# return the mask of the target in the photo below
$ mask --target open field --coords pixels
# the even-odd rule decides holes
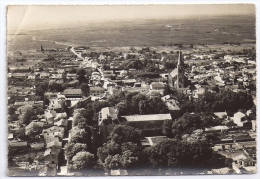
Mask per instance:
[[[155,20],[140,20],[132,21],[90,24],[83,26],[71,28],[40,30],[24,32],[23,35],[8,35],[8,48],[10,51],[39,49],[41,45],[45,48],[64,48],[71,45],[84,45],[92,47],[116,47],[139,46],[172,46],[175,44],[181,44],[185,45],[194,44],[221,44],[225,42],[230,42],[244,44],[255,44],[256,39],[255,34],[255,18],[251,16],[232,16],[222,17],[215,17],[196,19],[177,19]],[[167,28],[166,25],[170,25]]]

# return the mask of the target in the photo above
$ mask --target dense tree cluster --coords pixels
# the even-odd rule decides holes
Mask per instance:
[[[95,163],[94,156],[94,155],[88,152],[84,151],[81,151],[77,153],[72,159],[72,169],[77,170],[82,170],[92,168]]]
[[[49,88],[48,86],[49,91],[56,92],[63,92],[65,88],[65,85],[60,83],[55,82],[54,80],[50,80],[49,83]]]
[[[163,124],[163,128],[162,132],[169,137],[174,137],[179,139],[185,134],[189,134],[193,131],[197,129],[204,129],[205,127],[212,126],[220,125],[222,124],[222,120],[218,119],[219,118],[213,119],[211,114],[204,114],[200,115],[196,113],[197,114],[193,114],[185,113],[181,118],[176,121],[166,120],[165,120]]]
[[[234,93],[236,92],[229,91],[225,91],[221,93],[215,93],[207,92],[200,98],[196,101],[189,100],[185,101],[181,100],[184,97],[180,97],[180,99],[181,104],[180,105],[182,115],[186,112],[198,112],[196,113],[205,112],[222,112],[226,110],[226,111],[230,114],[234,113],[241,109],[250,110],[253,106],[253,101],[252,96],[246,93],[242,92]],[[185,99],[188,99],[187,95]]]
[[[68,159],[69,165],[69,169],[76,170],[86,169],[87,168],[92,167],[95,165],[94,160],[94,155],[88,152],[91,150],[92,141],[91,139],[93,134],[92,133],[92,128],[84,123],[86,122],[82,122],[77,124],[77,126],[74,126],[71,131],[71,136],[70,141],[66,144],[65,149],[65,153]]]
[[[155,167],[179,167],[183,166],[188,167],[206,167],[210,165],[212,167],[225,166],[225,157],[214,153],[211,145],[208,141],[203,141],[199,140],[195,142],[189,142],[181,140],[172,139],[168,139],[161,142],[154,146],[145,149],[145,156],[146,154],[150,164]]]
[[[103,167],[105,170],[109,169],[126,168],[130,168],[134,166],[136,167],[137,166],[141,156],[141,143],[142,133],[141,131],[129,126],[121,125],[117,125],[119,126],[115,126],[109,137],[110,140],[106,143],[104,143],[102,147],[98,148],[97,157],[98,155],[99,162]]]
[[[32,105],[24,105],[17,109],[17,112],[18,110],[20,114],[18,118],[19,118],[19,122],[20,124],[24,124],[28,125],[34,118],[35,120],[36,115]]]
[[[168,109],[164,102],[161,100],[160,96],[147,96],[141,93],[135,93],[120,91],[115,94],[111,96],[107,99],[107,101],[111,106],[115,106],[118,108],[119,112],[119,116],[125,115],[138,114],[150,114],[167,113]]]

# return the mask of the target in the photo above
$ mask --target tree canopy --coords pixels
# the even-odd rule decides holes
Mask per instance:
[[[110,140],[106,143],[104,143],[102,147],[98,148],[97,156],[98,156],[100,164],[106,169],[126,168],[135,166],[137,165],[141,155],[141,144],[142,132],[130,126],[118,125],[119,126],[115,126],[109,137]]]
[[[20,124],[24,124],[28,125],[35,117],[36,116],[34,111],[33,106],[28,104],[29,105],[20,106],[22,107],[18,108],[18,110],[20,113],[19,118],[18,116]]]
[[[78,152],[72,159],[72,168],[76,170],[88,169],[93,167],[93,165],[95,165],[94,155],[90,153],[85,151],[80,151],[82,152]]]

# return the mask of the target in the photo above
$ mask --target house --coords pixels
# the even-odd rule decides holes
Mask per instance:
[[[133,87],[123,87],[122,90],[123,91],[136,92],[140,92],[138,93],[143,92],[148,92],[150,88],[149,85],[148,85],[144,83],[135,83]]]
[[[45,79],[49,78],[50,74],[46,72],[40,72],[39,75],[40,80],[41,79]]]
[[[137,82],[136,79],[125,79],[127,80],[122,80],[122,84],[124,85],[131,86],[135,86],[133,85]]]
[[[26,150],[28,146],[28,143],[24,141],[8,141],[8,147],[12,147],[19,148],[21,150]]]
[[[231,118],[236,125],[240,127],[243,127],[243,124],[247,121],[244,120],[246,115],[241,112],[238,112],[234,114],[234,117],[231,117]]]
[[[58,149],[62,149],[62,142],[57,141],[54,141],[47,143],[47,148],[53,149],[51,148]]]
[[[67,127],[68,123],[68,120],[66,119],[60,119],[59,121],[55,122],[54,123],[55,126],[66,127]]]
[[[66,73],[65,72],[65,70],[61,68],[58,68],[57,71],[57,73],[62,74]]]
[[[118,110],[113,107],[104,107],[106,108],[102,108],[100,112],[99,111],[98,123],[99,127],[101,125],[118,124],[119,123],[117,114]]]
[[[226,131],[230,128],[226,126],[212,126],[214,127],[205,128],[205,132],[219,131],[221,132]]]
[[[150,89],[153,90],[160,90],[164,89],[166,84],[165,84],[162,82],[152,82],[150,85]]]
[[[201,86],[202,85],[197,84],[195,86],[194,84],[195,90],[192,91],[193,96],[192,94],[192,96],[194,99],[198,99],[199,98],[204,94],[205,94],[206,89]]]
[[[252,158],[249,156],[245,154],[241,154],[235,157],[233,157],[233,161],[232,166],[233,170],[237,173],[252,173],[250,172],[255,173],[256,171],[256,161]],[[247,168],[251,167],[250,171],[247,170]]]
[[[44,137],[45,141],[46,140],[48,136],[54,136],[58,135],[59,137],[63,138],[64,134],[64,128],[62,127],[57,126],[53,126],[47,129],[44,129],[42,133]],[[59,133],[54,133],[57,132]]]
[[[47,124],[53,124],[54,123],[54,119],[56,115],[56,112],[53,110],[45,110],[44,113],[45,113],[45,117]]]
[[[30,67],[9,67],[10,72],[13,73],[22,73],[31,72],[31,71]]]
[[[43,142],[35,142],[30,144],[30,148],[36,150],[40,150],[45,148],[45,143]]]
[[[105,91],[105,89],[101,87],[90,87],[90,95],[92,96],[96,96],[103,95]]]
[[[19,102],[21,101],[16,101],[14,104],[15,109],[16,108],[27,105],[33,105],[34,103],[34,101],[25,101]]]
[[[9,74],[8,76],[9,78],[22,79],[27,79],[27,74],[25,73],[12,73],[14,74]]]
[[[227,117],[227,112],[226,111],[224,112],[214,112],[214,116],[218,118],[223,119],[226,117]]]
[[[63,74],[59,73],[57,74],[50,74],[50,78],[55,79],[62,79],[63,78]]]

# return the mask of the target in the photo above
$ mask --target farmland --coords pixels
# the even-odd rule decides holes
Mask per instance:
[[[114,47],[137,46],[172,46],[176,44],[221,44],[227,42],[239,43],[242,44],[255,43],[255,23],[254,18],[249,18],[246,16],[234,16],[222,17],[223,16],[211,18],[181,19],[147,20],[142,20],[138,19],[135,21],[113,22],[101,23],[84,25],[78,27],[58,29],[53,29],[29,31],[22,33],[25,35],[16,35],[15,39],[9,37],[8,47],[13,50],[17,50],[34,49],[39,48],[41,44],[46,48],[63,48],[67,45],[86,45],[92,47]]]

